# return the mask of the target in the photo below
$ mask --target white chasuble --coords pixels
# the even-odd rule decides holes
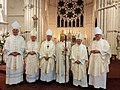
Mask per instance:
[[[48,82],[54,79],[55,75],[54,77],[55,71],[55,45],[53,41],[51,41],[53,40],[49,41],[45,40],[47,41],[42,42],[40,50],[41,56],[41,61],[40,65],[41,71],[41,80],[43,81],[47,81]],[[48,61],[45,60],[45,56],[48,55],[48,59],[49,57]]]
[[[30,40],[30,41],[27,42],[27,46],[26,50],[27,54],[26,60],[26,74],[27,74],[26,78],[28,82],[33,82],[39,78],[39,49],[40,45],[39,47],[39,42],[35,41],[34,42]],[[33,51],[36,53],[33,55],[28,54],[29,52]]]
[[[100,52],[101,53],[97,53],[95,54],[91,53],[89,61],[89,66],[88,70],[89,78],[89,84],[94,86],[96,88],[102,88],[106,89],[106,77],[107,79],[106,73],[109,72],[110,56],[110,48],[109,44],[106,40],[102,39],[98,40],[100,41],[96,41],[96,40],[92,42],[89,48],[89,52],[92,50],[99,50]]]
[[[89,48],[89,51],[94,50],[99,50],[100,52],[101,53],[93,54],[93,52],[90,56],[89,63],[88,75],[89,74],[93,76],[101,76],[102,73],[106,71],[107,72],[109,72],[110,56],[110,48],[109,44],[106,40],[102,39],[98,40],[100,41],[96,41],[96,40],[92,42]]]
[[[7,54],[8,60],[6,60],[6,84],[11,84],[9,85],[13,84],[16,84],[22,81],[23,81],[23,54],[25,47],[25,42],[23,38],[24,37],[18,36],[20,35],[16,36],[12,35],[11,36],[7,38],[5,43],[5,47]],[[10,55],[12,52],[17,52],[20,54],[16,56]]]
[[[65,83],[65,42],[58,42],[56,46],[56,72],[57,76],[56,81],[60,83]],[[66,82],[70,81],[69,80],[69,57],[70,51],[68,47],[68,43],[66,43],[66,50],[67,48],[66,53]]]
[[[71,54],[72,66],[71,68],[73,73],[73,84],[76,86],[80,85],[80,86],[85,87],[89,86],[87,84],[87,78],[86,67],[86,63],[88,60],[87,50],[85,45],[81,44],[80,45],[76,44],[72,46]],[[80,64],[75,63],[78,59],[80,62]]]

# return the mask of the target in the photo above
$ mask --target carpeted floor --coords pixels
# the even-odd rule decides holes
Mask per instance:
[[[66,83],[66,87],[64,84],[59,84],[54,81],[55,82],[47,83],[39,81],[36,82],[31,84],[27,83],[24,79],[24,82],[20,83],[21,84],[9,86],[5,85],[5,78],[4,65],[1,70],[0,68],[0,90],[94,90],[94,88],[90,86],[87,88],[76,87],[72,85],[72,77],[70,77],[70,81],[67,85]],[[120,61],[118,60],[111,60],[110,68],[110,72],[108,73],[107,86],[107,90],[120,90]]]
[[[110,65],[110,70],[108,74],[108,78],[120,78],[120,60],[111,60]]]

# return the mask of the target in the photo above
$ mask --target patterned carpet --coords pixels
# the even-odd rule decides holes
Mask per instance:
[[[90,86],[88,88],[76,87],[72,85],[72,77],[70,77],[70,81],[67,85],[66,83],[66,87],[64,84],[59,84],[54,81],[54,82],[49,83],[41,82],[40,80],[34,83],[30,84],[25,81],[25,80],[24,78],[24,82],[20,83],[21,84],[9,86],[5,85],[5,73],[4,69],[5,71],[5,66],[1,67],[3,68],[0,67],[0,90],[94,90],[94,88]],[[110,69],[110,71],[108,75],[107,84],[107,90],[120,90],[120,61],[118,60],[111,60]]]

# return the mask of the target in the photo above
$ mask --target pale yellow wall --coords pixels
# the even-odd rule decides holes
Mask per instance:
[[[7,0],[7,13],[8,11],[7,21],[9,24],[8,25],[8,29],[11,30],[12,29],[11,24],[12,22],[16,20],[20,23],[22,31],[23,29],[24,31],[24,10],[23,12],[24,4],[24,0]]]

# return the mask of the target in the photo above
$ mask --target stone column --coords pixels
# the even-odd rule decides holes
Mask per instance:
[[[46,39],[46,32],[48,28],[48,0],[40,0],[40,11],[39,9],[40,13],[40,17],[39,20],[40,20],[39,25],[40,29],[39,27],[39,41],[41,42]]]
[[[38,21],[37,21],[39,16],[39,0],[24,0],[24,17],[25,27],[25,31],[26,35],[25,33],[26,40],[29,40],[29,35],[30,31],[34,28],[36,28],[37,32],[38,30]],[[37,19],[35,19],[36,17]]]
[[[117,6],[117,11],[118,15],[117,16],[117,21],[118,19],[117,24],[118,28],[116,29],[118,29],[117,42],[117,57],[120,61],[120,23],[119,25],[120,19],[120,5]],[[120,0],[119,0],[119,1],[120,1]]]
[[[111,46],[111,50],[112,54],[118,55],[117,54],[116,48],[117,44],[116,38],[117,36],[117,31],[116,33],[117,29],[117,25],[116,27],[117,23],[116,24],[117,20],[117,17],[116,19],[117,11],[116,13],[117,9],[114,7],[110,7],[112,8],[108,8],[107,11],[107,29],[106,36],[107,34],[107,39],[109,42]]]
[[[0,0],[0,22],[4,22],[7,21],[7,5],[6,7],[7,3],[7,0]]]
[[[102,8],[105,8],[103,9],[99,10],[98,13],[98,26],[100,26],[104,33],[104,38],[107,39],[110,44],[111,48],[112,55],[113,54],[117,55],[117,50],[116,49],[117,43],[116,39],[117,35],[117,32],[115,31],[118,31],[118,21],[117,23],[118,19],[118,16],[117,18],[118,14],[117,11],[119,10],[115,8],[117,7],[113,6],[108,8],[109,7],[108,6],[112,5],[116,3],[114,0],[100,0],[98,1],[99,5],[98,3],[99,7],[98,5],[99,9]],[[103,7],[108,7],[106,8]]]

